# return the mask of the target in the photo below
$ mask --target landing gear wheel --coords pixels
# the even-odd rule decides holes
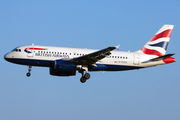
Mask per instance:
[[[29,72],[25,75],[28,77],[31,75]]]
[[[32,67],[31,65],[30,65],[28,65],[28,73],[26,75],[28,78],[31,74],[30,72]]]
[[[82,77],[81,77],[80,81],[82,82],[80,83],[85,83],[86,82],[86,78]]]
[[[90,74],[88,73],[87,72],[84,76],[85,79],[89,79],[90,78]]]

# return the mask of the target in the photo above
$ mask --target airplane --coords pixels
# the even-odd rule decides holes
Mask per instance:
[[[75,76],[77,71],[83,75],[80,79],[81,83],[85,83],[90,77],[89,71],[120,71],[138,69],[167,64],[177,61],[172,56],[175,54],[165,54],[171,35],[174,25],[163,25],[159,30],[140,50],[134,52],[112,51],[116,49],[119,49],[119,45],[112,47],[108,47],[104,49],[100,50],[90,49],[70,48],[64,47],[59,47],[41,46],[32,44],[32,45],[23,46],[17,47],[10,52],[4,55],[4,59],[8,61],[16,64],[27,65],[28,67],[27,78],[31,75],[30,71],[31,71],[32,66],[49,67],[50,75],[59,76]]]

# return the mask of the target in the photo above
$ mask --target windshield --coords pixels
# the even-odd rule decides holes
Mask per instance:
[[[15,51],[16,52],[21,52],[21,49],[18,49],[16,48],[11,51],[11,52]]]

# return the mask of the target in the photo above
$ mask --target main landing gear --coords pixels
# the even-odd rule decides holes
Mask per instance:
[[[32,66],[29,65],[28,68],[28,73],[25,75],[28,77],[30,77],[31,73],[30,73]]]
[[[87,79],[88,80],[90,78],[90,74],[88,73],[84,74],[86,75],[82,75],[82,77],[80,79],[81,83],[85,83]]]
[[[83,68],[79,71],[82,75],[82,77],[80,79],[81,83],[85,83],[87,79],[88,80],[90,78],[90,74],[88,72],[88,68],[86,67],[81,67]],[[85,69],[86,73],[84,75],[84,71]]]

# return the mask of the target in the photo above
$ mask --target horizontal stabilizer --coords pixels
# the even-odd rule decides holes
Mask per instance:
[[[168,54],[166,55],[165,55],[151,59],[147,61],[141,63],[146,63],[150,62],[159,61],[172,56],[175,54]]]
[[[149,60],[152,61],[158,61],[163,59],[174,55],[175,54],[169,54],[162,56]]]

